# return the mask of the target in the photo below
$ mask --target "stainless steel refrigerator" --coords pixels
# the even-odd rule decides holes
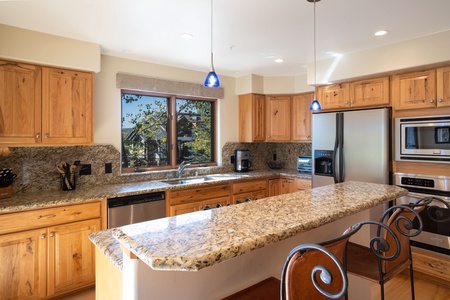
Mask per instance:
[[[337,112],[314,113],[312,117],[312,154],[313,158],[312,187],[318,187],[346,181],[359,181],[389,184],[390,146],[390,127],[391,113],[389,108],[372,109]]]

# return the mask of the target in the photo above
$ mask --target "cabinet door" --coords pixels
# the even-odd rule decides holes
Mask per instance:
[[[290,141],[290,118],[291,96],[269,96],[266,97],[267,119],[267,141]]]
[[[4,300],[11,299],[36,299],[45,298],[46,294],[46,256],[47,250],[46,229],[40,230],[32,230],[24,232],[2,235],[0,237],[0,299]]]
[[[224,206],[231,204],[230,197],[231,196],[226,197],[216,198],[208,200],[204,200],[202,203],[202,209],[203,209],[207,206],[209,206],[215,208],[219,205]]]
[[[296,141],[311,141],[311,118],[312,114],[309,108],[314,96],[313,92],[306,94],[296,95],[292,97],[292,113],[291,140]]]
[[[277,178],[275,179],[269,179],[268,182],[268,193],[269,197],[273,196],[277,196],[281,194],[281,179]]]
[[[32,144],[40,142],[41,122],[41,68],[37,66],[10,62],[0,60],[0,144]]]
[[[298,191],[296,179],[290,178],[283,178],[281,181],[281,193],[284,194],[295,192],[297,192]]]
[[[265,141],[266,135],[266,123],[265,96],[256,94],[248,94],[239,96],[239,142],[258,142]]]
[[[402,74],[392,76],[392,88],[393,90],[392,95],[395,107],[396,110],[407,109],[413,109],[432,108],[436,107],[436,73],[435,69],[425,71]]]
[[[232,204],[236,204],[238,203],[245,202],[247,200],[251,200],[253,199],[253,195],[252,192],[245,192],[247,193],[242,193],[236,194],[232,196],[233,200],[232,199]]]
[[[253,200],[257,200],[265,198],[269,197],[268,196],[267,190],[258,190],[260,191],[256,191],[252,192],[252,194]]]
[[[91,144],[93,133],[93,74],[84,72],[42,67],[42,130],[43,134],[42,143],[51,144]]]
[[[361,107],[370,106],[387,105],[390,103],[389,92],[389,77],[387,76],[385,77],[367,80],[358,81],[350,83],[350,107]]]
[[[446,67],[444,68],[438,68],[437,71],[437,107],[443,107],[450,106],[450,67]]]
[[[341,108],[346,106],[345,102],[349,101],[349,83],[344,83],[342,84],[335,84],[317,87],[317,94],[318,100],[321,105],[322,109],[334,109]]]
[[[100,219],[92,219],[48,228],[48,282],[47,286],[48,290],[48,295],[54,295],[87,286],[95,284],[95,248],[87,236],[92,232],[101,230],[101,223]]]
[[[175,216],[187,213],[198,211],[202,209],[202,202],[194,202],[192,203],[181,204],[175,205],[171,205],[169,208],[169,216]]]

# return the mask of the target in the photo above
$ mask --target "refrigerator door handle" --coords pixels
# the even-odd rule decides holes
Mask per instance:
[[[336,165],[337,160],[336,160],[339,147],[339,138],[340,140],[339,133],[339,122],[340,124],[339,117],[340,113],[336,113],[336,123],[335,130],[336,128],[335,137],[335,142],[333,151],[332,164],[332,169],[333,173],[334,183],[338,183],[339,181],[338,174],[337,170]]]
[[[344,115],[343,113],[339,113],[339,163],[339,173],[338,182],[344,182]]]

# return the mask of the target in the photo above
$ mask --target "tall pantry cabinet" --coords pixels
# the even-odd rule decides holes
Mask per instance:
[[[34,65],[0,60],[0,145],[29,145],[44,144],[49,145],[74,144],[92,144],[93,140],[93,73],[45,67]]]

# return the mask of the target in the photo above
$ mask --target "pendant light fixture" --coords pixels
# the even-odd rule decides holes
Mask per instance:
[[[321,110],[321,106],[318,100],[317,99],[317,89],[316,62],[316,2],[318,2],[321,0],[306,0],[309,2],[313,2],[314,4],[314,53],[314,98],[310,106],[310,110]]]
[[[210,70],[207,76],[206,77],[204,84],[207,87],[219,87],[220,85],[219,79],[214,69],[213,62],[213,0],[211,0],[211,26],[210,30],[211,38],[210,37],[211,45]]]

